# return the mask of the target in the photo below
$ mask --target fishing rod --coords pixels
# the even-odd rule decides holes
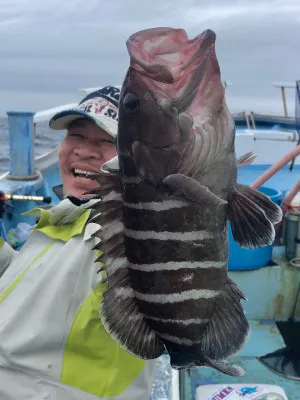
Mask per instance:
[[[32,196],[16,195],[8,193],[6,193],[0,190],[0,237],[1,237],[6,241],[7,241],[6,230],[4,224],[4,215],[6,214],[10,220],[12,217],[12,210],[15,208],[7,202],[8,200],[27,201],[34,201],[46,203],[51,203],[52,199],[50,196]]]
[[[23,201],[38,201],[50,204],[52,200],[53,199],[49,196],[31,196],[17,195],[6,193],[5,193],[2,191],[0,191],[0,201],[12,200]]]

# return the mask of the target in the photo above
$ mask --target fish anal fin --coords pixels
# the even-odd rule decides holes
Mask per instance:
[[[280,221],[282,213],[279,207],[266,196],[252,189],[242,185],[238,185],[229,203],[228,214],[228,219],[230,220],[232,232],[234,239],[242,248],[257,248],[273,244],[275,237],[275,230],[273,224]]]
[[[205,365],[213,367],[229,375],[240,376],[243,370],[239,367],[235,366],[230,366],[226,360],[227,358],[237,354],[247,341],[250,331],[250,327],[243,310],[240,300],[245,297],[235,283],[227,277],[224,289],[216,300],[213,314],[202,337],[201,352],[204,357]]]
[[[197,204],[201,206],[208,205],[224,205],[228,203],[213,193],[205,186],[200,184],[198,181],[183,174],[174,174],[166,177],[163,181],[167,188],[169,192],[173,195],[177,196],[182,197]]]

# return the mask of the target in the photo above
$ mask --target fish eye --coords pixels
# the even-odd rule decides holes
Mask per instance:
[[[127,93],[123,99],[123,107],[124,111],[130,114],[134,114],[139,111],[139,101],[138,96],[134,93],[130,92],[128,93]]]

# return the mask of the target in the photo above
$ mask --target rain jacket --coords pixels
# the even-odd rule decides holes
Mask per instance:
[[[77,207],[66,199],[50,210],[34,209],[30,213],[40,212],[40,220],[18,254],[6,243],[0,242],[0,399],[5,400],[39,399],[76,400],[113,399],[118,400],[145,400],[150,396],[156,360],[146,361],[136,358],[125,351],[110,337],[101,324],[98,310],[106,284],[101,283],[101,273],[97,273],[100,264],[94,262],[98,254],[93,248],[98,240],[91,236],[98,226],[88,222],[90,202]]]

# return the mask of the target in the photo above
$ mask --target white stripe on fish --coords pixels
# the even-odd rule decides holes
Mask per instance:
[[[182,320],[182,319],[177,320],[175,319],[166,319],[157,317],[153,317],[149,315],[145,315],[145,318],[148,319],[159,322],[164,323],[170,323],[187,325],[194,324],[201,324],[208,323],[209,321],[209,319],[194,318]]]
[[[192,340],[184,338],[181,338],[167,334],[161,333],[160,332],[158,336],[169,341],[180,345],[191,346],[202,342],[202,340]]]
[[[118,258],[112,257],[107,257],[105,260],[105,266],[108,267],[109,267],[109,271],[110,275],[114,274],[117,271],[121,269],[127,268],[127,258],[125,257],[116,257]]]
[[[188,262],[185,261],[181,262],[172,261],[170,262],[163,263],[143,264],[139,264],[129,263],[128,266],[130,269],[140,271],[146,272],[159,271],[176,270],[183,269],[194,269],[201,268],[199,269],[216,268],[222,268],[226,266],[226,262],[210,261],[205,261],[199,262],[201,261],[192,262],[194,261]]]
[[[165,211],[176,208],[181,208],[186,207],[190,204],[189,203],[185,201],[175,200],[163,200],[165,201],[157,202],[150,202],[130,203],[124,202],[124,206],[128,208],[130,208],[142,210]]]
[[[120,297],[125,299],[130,298],[134,298],[135,296],[135,295],[132,288],[128,286],[126,287],[116,287],[113,289],[116,297]]]
[[[166,303],[171,303],[182,302],[188,300],[208,299],[213,298],[219,295],[221,291],[217,290],[201,289],[196,289],[198,290],[192,289],[194,290],[190,290],[169,294],[145,294],[140,292],[134,291],[134,293],[137,299],[148,302],[165,304]]]
[[[205,230],[189,232],[176,232],[164,231],[160,232],[152,231],[138,231],[127,229],[125,229],[124,232],[126,236],[135,239],[146,240],[150,239],[159,240],[166,240],[189,241],[196,241],[213,238],[213,234],[206,231]]]
[[[101,201],[104,202],[102,203],[108,202],[113,200],[122,201],[122,198],[121,193],[113,191],[110,192],[110,193],[102,197]]]
[[[111,238],[119,233],[123,232],[124,228],[124,226],[123,222],[118,220],[114,220],[109,224],[102,227],[102,239],[105,241],[109,240]]]

